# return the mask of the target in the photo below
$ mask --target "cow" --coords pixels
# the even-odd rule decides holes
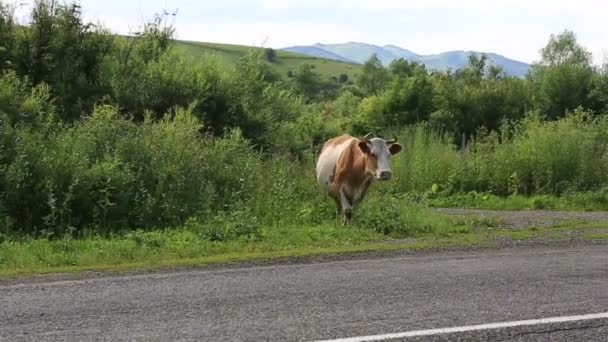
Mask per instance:
[[[400,152],[403,148],[401,144],[397,143],[397,139],[386,140],[379,138],[371,138],[371,132],[359,139],[347,134],[335,137],[327,141],[323,146],[316,165],[316,173],[317,181],[321,187],[336,203],[338,216],[342,214],[342,225],[347,225],[351,222],[354,209],[363,199],[374,178],[383,181],[390,180],[392,176],[389,160],[391,156]]]

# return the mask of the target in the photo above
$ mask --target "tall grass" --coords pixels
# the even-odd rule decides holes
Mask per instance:
[[[4,215],[10,220],[8,229],[42,234],[85,233],[89,227],[99,231],[112,231],[129,228],[146,228],[180,224],[193,215],[225,209],[240,201],[248,201],[253,195],[256,178],[262,168],[262,161],[237,131],[221,139],[204,138],[200,134],[202,126],[192,113],[184,109],[176,109],[167,118],[155,123],[149,122],[139,125],[119,117],[115,107],[99,106],[89,119],[66,128],[55,128],[44,131],[26,127],[15,130],[14,158],[8,165],[2,179]]]
[[[394,159],[395,167],[401,191],[459,193],[472,191],[493,193],[501,196],[522,194],[526,195],[537,194],[560,195],[567,192],[582,192],[598,190],[608,185],[608,120],[606,116],[594,117],[579,109],[561,120],[547,121],[533,113],[519,122],[505,122],[500,133],[481,133],[463,150],[458,150],[450,141],[449,137],[438,135],[423,124],[406,129],[399,134],[405,145],[404,153]]]
[[[392,163],[397,177],[397,185],[401,192],[430,190],[433,186],[448,187],[455,183],[455,179],[462,170],[461,159],[461,154],[457,151],[457,147],[452,144],[450,136],[438,134],[431,129],[425,124],[419,124],[405,129],[398,134],[398,139],[404,147],[403,151],[397,155]]]

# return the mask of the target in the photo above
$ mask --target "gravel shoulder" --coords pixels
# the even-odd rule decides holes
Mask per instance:
[[[465,216],[472,216],[480,218],[491,218],[498,219],[499,226],[502,228],[517,228],[540,227],[547,227],[562,223],[584,223],[598,221],[606,221],[608,226],[608,212],[563,211],[537,210],[494,210],[474,209],[452,208],[439,208],[435,210],[443,214]]]

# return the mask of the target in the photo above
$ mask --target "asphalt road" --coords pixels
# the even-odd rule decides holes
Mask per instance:
[[[519,248],[494,251],[456,252],[331,262],[185,271],[45,282],[22,280],[0,286],[0,341],[277,341],[334,339],[523,320],[603,313],[608,312],[608,245],[583,247]],[[408,341],[608,341],[608,318],[600,318],[561,323],[539,324],[414,337]]]

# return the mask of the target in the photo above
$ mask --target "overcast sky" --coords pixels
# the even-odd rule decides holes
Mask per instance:
[[[608,1],[596,0],[506,0],[502,1],[476,0],[291,0],[81,0],[86,18],[99,20],[115,32],[124,33],[135,30],[157,11],[178,9],[175,24],[178,39],[264,46],[278,48],[294,45],[307,45],[317,43],[337,43],[353,41],[380,45],[394,44],[421,54],[430,54],[450,50],[472,50],[499,53],[528,63],[539,59],[539,51],[548,41],[550,34],[569,29],[576,33],[580,43],[593,53],[595,63],[608,59]]]

